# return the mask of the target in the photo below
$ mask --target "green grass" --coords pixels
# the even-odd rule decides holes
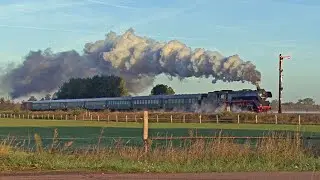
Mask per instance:
[[[74,147],[85,147],[95,145],[97,142],[99,137],[103,136],[100,141],[103,146],[107,146],[111,145],[120,138],[124,141],[128,142],[128,145],[142,145],[142,129],[143,125],[140,123],[112,123],[92,121],[76,121],[54,120],[39,120],[17,119],[0,119],[0,138],[5,139],[8,135],[15,138],[15,143],[21,143],[24,141],[28,141],[28,147],[32,147],[34,145],[33,134],[37,133],[42,136],[44,145],[49,145],[52,141],[53,132],[55,128],[57,128],[62,142],[74,141]],[[149,123],[149,137],[164,136],[189,136],[189,130],[194,130],[194,134],[201,136],[215,136],[220,133],[224,136],[263,136],[272,132],[291,132],[299,129],[297,125],[283,125],[279,124],[275,125],[265,124],[224,124],[206,123],[200,124],[178,123]],[[302,125],[300,128],[303,136],[320,136],[320,126],[310,125]],[[101,132],[102,128],[104,131],[102,135]]]
[[[219,172],[252,171],[320,171],[320,158],[312,153],[303,146],[304,142],[294,139],[268,139],[261,142],[256,141],[250,146],[244,142],[240,144],[232,141],[218,139],[214,141],[183,141],[174,145],[174,141],[162,141],[162,144],[157,141],[151,141],[153,147],[148,153],[144,155],[142,144],[142,123],[116,123],[81,121],[49,120],[5,119],[0,119],[0,136],[4,139],[9,135],[18,140],[4,140],[0,147],[0,171],[28,171],[33,170],[40,171],[44,170],[89,171],[124,172]],[[192,129],[194,135],[213,136],[219,134],[221,129],[221,135],[242,136],[262,136],[270,132],[279,132],[296,131],[300,127],[296,125],[244,124],[224,124],[206,123],[202,124],[174,123],[150,123],[149,136],[189,136],[189,130]],[[310,125],[302,125],[300,129],[305,136],[320,136],[320,126]],[[56,140],[60,143],[59,147],[50,149],[51,145]],[[78,151],[86,147],[93,148],[93,151]],[[53,139],[55,129],[57,129],[57,137]],[[118,137],[122,137],[122,141],[117,143]],[[40,139],[36,139],[35,134],[40,135]],[[71,147],[65,144],[72,141]],[[180,143],[186,143],[182,147]]]
[[[19,119],[0,119],[0,127],[110,127],[133,128],[142,128],[142,123],[125,123],[121,122],[117,123],[109,123],[101,121],[100,122],[94,121],[85,121],[63,120],[41,120]],[[297,125],[293,125],[271,124],[227,124],[205,123],[201,123],[203,124],[197,123],[149,123],[149,128],[159,129],[180,128],[184,128],[215,129],[225,129],[248,130],[260,130],[291,131],[295,131],[300,127]],[[320,125],[301,125],[300,130],[304,132],[320,132]]]

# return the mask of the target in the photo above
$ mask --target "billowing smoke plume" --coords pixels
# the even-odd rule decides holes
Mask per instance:
[[[72,77],[88,77],[99,74],[111,75],[111,74],[123,77],[127,83],[130,92],[135,93],[141,92],[152,85],[156,76],[160,74],[165,74],[182,79],[189,77],[201,77],[212,78],[213,83],[219,80],[226,82],[245,81],[255,84],[260,81],[260,73],[252,63],[241,60],[238,55],[226,57],[215,51],[208,51],[199,48],[193,50],[181,42],[174,40],[167,43],[162,43],[148,38],[135,35],[133,29],[129,29],[122,35],[117,35],[113,32],[108,33],[104,40],[100,40],[93,43],[89,43],[85,44],[83,56],[74,50],[57,53],[53,53],[48,49],[44,51],[31,51],[25,58],[23,64],[7,73],[3,78],[3,83],[7,85],[11,90],[10,94],[14,99],[31,93],[48,92],[55,90],[65,82]]]

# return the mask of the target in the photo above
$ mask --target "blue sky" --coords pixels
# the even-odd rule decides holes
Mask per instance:
[[[320,72],[318,68],[320,64],[317,58],[320,45],[320,23],[320,0],[225,0],[221,1],[215,0],[131,0],[21,0],[0,0],[0,6],[0,61],[2,65],[12,62],[21,62],[26,54],[31,50],[45,49],[50,46],[54,52],[75,49],[81,52],[85,43],[103,39],[106,33],[112,30],[119,34],[131,27],[135,29],[137,35],[148,36],[160,41],[179,40],[193,48],[199,47],[219,51],[225,56],[239,54],[242,59],[252,61],[262,74],[261,86],[272,91],[277,99],[278,71],[278,54],[292,55],[292,59],[285,62],[284,67],[284,90],[283,95],[285,101],[294,101],[307,96],[313,98],[320,104],[320,93],[318,93]],[[247,83],[222,83],[212,84],[210,79],[188,79],[181,82],[175,78],[172,82],[166,76],[160,76],[155,83],[168,83],[179,93],[185,93],[206,92],[226,88],[230,89],[253,88],[255,87]]]

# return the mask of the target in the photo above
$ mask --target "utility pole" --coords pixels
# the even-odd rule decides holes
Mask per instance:
[[[282,113],[282,104],[281,99],[283,87],[282,86],[282,79],[283,75],[282,74],[283,70],[282,68],[283,58],[281,54],[279,56],[279,87],[278,102],[278,113]]]
[[[282,83],[283,79],[283,70],[282,66],[283,60],[284,58],[291,59],[291,56],[282,56],[280,53],[279,56],[279,92],[278,99],[279,97],[278,102],[278,113],[282,113],[282,95],[283,87]]]

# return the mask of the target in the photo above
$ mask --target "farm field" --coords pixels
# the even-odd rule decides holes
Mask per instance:
[[[143,123],[114,123],[92,121],[56,120],[8,119],[2,118],[0,122],[0,135],[2,140],[0,146],[0,156],[2,160],[0,167],[0,172],[25,171],[51,171],[55,170],[64,171],[97,172],[128,172],[132,173],[143,172],[170,173],[179,172],[241,172],[264,171],[320,171],[320,159],[318,150],[305,151],[304,147],[311,146],[300,146],[301,142],[296,139],[265,139],[253,146],[227,139],[209,141],[195,140],[186,141],[182,140],[152,140],[152,146],[147,153],[144,152],[142,139],[143,129]],[[219,136],[219,132],[223,136],[263,136],[273,132],[293,132],[300,130],[304,137],[320,137],[320,128],[316,125],[305,125],[261,124],[239,124],[191,123],[149,123],[149,137],[192,136]],[[309,145],[320,145],[319,139],[314,140],[307,140]]]
[[[143,123],[125,123],[121,122],[115,123],[99,122],[95,121],[53,120],[41,120],[19,119],[0,119],[0,136],[2,140],[9,136],[15,138],[16,143],[28,140],[29,146],[33,146],[34,136],[35,132],[40,135],[45,146],[51,144],[54,130],[57,129],[59,134],[59,141],[64,142],[73,141],[73,147],[86,147],[96,145],[99,138],[101,145],[109,145],[120,139],[128,145],[142,145],[142,131]],[[238,124],[192,123],[149,123],[149,137],[190,136],[190,129],[192,132],[193,136],[218,136],[219,134],[223,136],[250,137],[259,137],[267,135],[273,132],[281,133],[288,132],[293,132],[298,130],[306,137],[320,137],[320,126],[316,125],[303,125],[299,126],[295,125],[269,124]]]

